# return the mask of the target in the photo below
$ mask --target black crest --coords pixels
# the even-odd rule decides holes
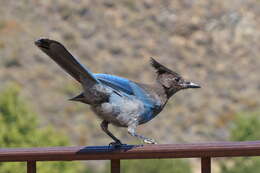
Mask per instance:
[[[177,76],[179,76],[179,74],[169,69],[161,64],[151,57],[151,65],[155,68],[157,73],[159,74],[168,73],[173,74]]]

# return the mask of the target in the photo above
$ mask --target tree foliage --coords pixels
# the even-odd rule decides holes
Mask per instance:
[[[189,162],[187,160],[177,159],[150,159],[146,160],[131,160],[123,161],[122,166],[122,172],[127,173],[141,172],[154,173],[190,173],[192,172],[191,169]]]
[[[19,88],[15,85],[11,85],[5,89],[1,91],[0,96],[0,148],[23,147],[35,147],[58,146],[62,146],[69,145],[69,141],[67,137],[59,132],[50,127],[39,128],[39,125],[37,117],[35,113],[31,111],[29,107],[23,98],[19,94]],[[48,173],[46,172],[59,173],[61,172],[66,173],[72,173],[81,171],[83,167],[79,163],[67,162],[37,162],[37,171],[41,173]],[[0,173],[26,172],[26,163],[0,163]]]
[[[246,141],[259,140],[260,138],[260,113],[254,112],[256,113],[249,113],[239,114],[236,116],[236,120],[234,121],[234,125],[231,130],[231,137],[230,135],[231,140],[236,141]],[[234,158],[227,161],[221,163],[221,167],[222,173],[252,173],[259,172],[256,170],[260,170],[260,158],[254,157],[242,157],[238,158]]]

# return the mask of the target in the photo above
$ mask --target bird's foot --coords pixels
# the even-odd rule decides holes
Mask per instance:
[[[116,148],[117,148],[123,145],[124,145],[126,144],[122,144],[121,141],[117,140],[119,141],[112,142],[108,145]]]
[[[144,143],[149,144],[157,144],[157,143],[154,139],[146,138],[143,140]]]

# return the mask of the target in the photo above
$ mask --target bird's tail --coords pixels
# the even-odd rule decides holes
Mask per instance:
[[[74,57],[70,54],[68,50],[60,43],[56,41],[48,39],[40,39],[36,41],[35,40],[35,45],[41,49],[44,52],[60,66],[67,72],[75,79],[81,83],[82,83],[82,78],[86,79],[90,82],[95,83],[99,83],[99,82],[91,72],[82,64]]]

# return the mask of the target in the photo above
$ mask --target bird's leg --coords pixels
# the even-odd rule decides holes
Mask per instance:
[[[128,133],[131,135],[140,139],[145,143],[150,144],[157,144],[155,140],[153,139],[148,138],[144,136],[140,135],[136,133],[136,126],[129,126],[128,129]]]
[[[114,146],[121,145],[122,145],[121,141],[117,138],[108,130],[108,126],[109,122],[105,120],[103,120],[100,126],[101,126],[101,128],[106,134],[112,138],[115,142],[110,143],[110,145],[116,145]]]

